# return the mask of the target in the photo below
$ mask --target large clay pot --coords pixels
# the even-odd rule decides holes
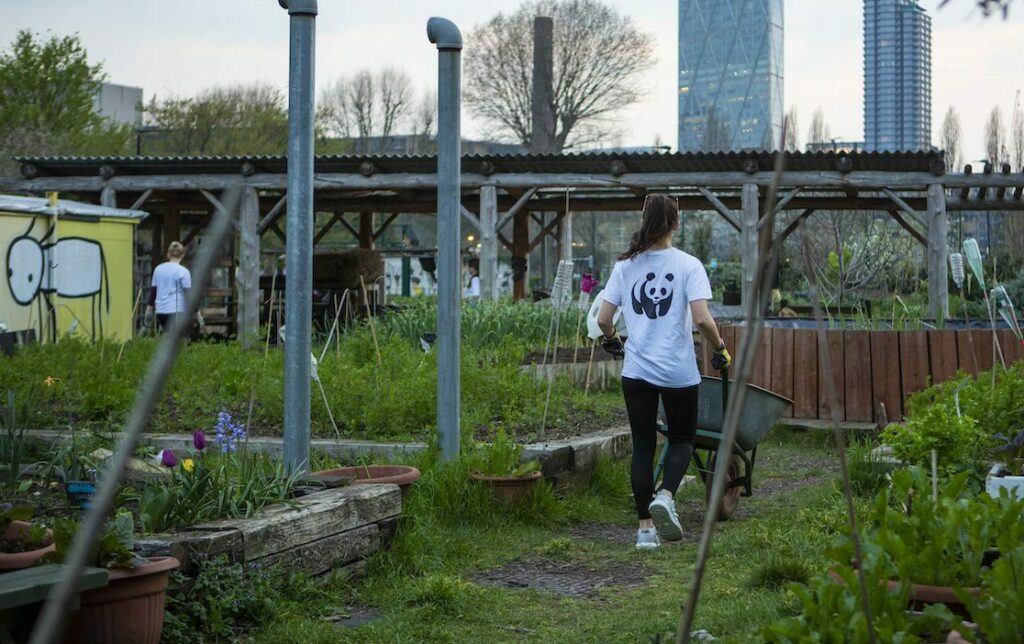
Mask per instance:
[[[314,478],[318,476],[334,476],[355,477],[354,484],[363,484],[392,483],[399,485],[403,497],[408,494],[413,483],[419,480],[422,474],[416,467],[401,465],[367,465],[345,467],[317,472],[312,475]]]
[[[39,559],[55,549],[52,532],[48,528],[46,539],[42,545],[35,549],[22,552],[10,553],[0,552],[0,571],[6,571],[17,570],[30,567],[36,563]],[[14,520],[10,523],[3,534],[3,539],[11,541],[24,541],[29,537],[32,525],[27,522]]]
[[[534,487],[543,475],[540,471],[535,471],[520,477],[489,476],[475,472],[470,474],[470,479],[490,486],[493,496],[498,500],[513,503],[523,501],[532,494]]]
[[[179,562],[174,557],[152,557],[144,564],[134,569],[111,569],[108,586],[81,593],[80,609],[72,614],[66,631],[65,644],[159,644],[163,625],[165,597],[170,572],[179,567]]]

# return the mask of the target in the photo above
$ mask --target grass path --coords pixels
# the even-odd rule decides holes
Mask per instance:
[[[692,575],[704,506],[702,484],[692,483],[679,494],[685,539],[652,552],[638,552],[632,547],[635,531],[625,462],[602,463],[591,489],[558,502],[565,517],[546,526],[492,517],[459,520],[456,516],[422,521],[398,542],[395,549],[372,560],[369,577],[350,585],[338,582],[330,588],[328,605],[305,606],[300,600],[281,611],[275,621],[249,637],[254,642],[552,642],[645,642],[674,633]],[[796,604],[781,585],[827,570],[822,551],[846,521],[837,487],[834,451],[823,436],[776,430],[762,444],[755,473],[754,497],[742,499],[735,519],[718,525],[695,626],[725,640],[750,641],[758,628],[787,614]]]

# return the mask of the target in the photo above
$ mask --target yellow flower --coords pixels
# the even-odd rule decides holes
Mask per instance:
[[[48,377],[44,379],[44,385],[48,387],[53,387],[57,383],[61,382],[61,379],[52,376],[48,376]]]
[[[194,468],[194,459],[183,459],[182,464],[183,467],[186,472],[192,472]]]

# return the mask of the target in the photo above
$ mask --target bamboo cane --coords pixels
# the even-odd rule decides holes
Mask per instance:
[[[135,324],[138,308],[140,303],[143,291],[141,288],[136,299],[131,316],[131,322],[130,337],[134,338]],[[121,341],[121,344],[116,362],[119,363],[123,353],[128,337]]]
[[[377,357],[379,368],[382,368],[382,358],[376,334],[374,320],[369,303],[367,289],[362,275],[360,275],[360,280],[363,296],[365,306]]]
[[[589,395],[589,390],[591,378],[591,374],[595,350],[597,345],[597,341],[593,339],[592,343],[588,365],[586,377],[585,390],[585,397]]]
[[[273,319],[274,321],[274,309],[276,289],[276,283],[277,273],[276,269],[272,276],[270,295],[268,302],[268,328],[265,346],[265,353],[264,357],[266,358],[269,352],[269,346],[272,329],[274,328]]]

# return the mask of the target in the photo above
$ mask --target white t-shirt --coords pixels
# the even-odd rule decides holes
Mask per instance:
[[[191,278],[189,270],[177,263],[168,261],[160,264],[153,271],[152,286],[156,288],[156,294],[155,309],[157,314],[171,314],[185,311],[186,289],[191,288]]]
[[[646,251],[632,259],[617,262],[602,295],[602,299],[616,306],[621,306],[629,332],[622,375],[629,378],[644,380],[658,386],[680,388],[700,384],[701,377],[697,367],[692,332],[692,322],[689,303],[696,300],[711,300],[712,292],[706,271],[698,259],[675,248]]]
[[[468,287],[464,289],[464,298],[479,298],[481,295],[480,280],[479,276],[471,276]]]

